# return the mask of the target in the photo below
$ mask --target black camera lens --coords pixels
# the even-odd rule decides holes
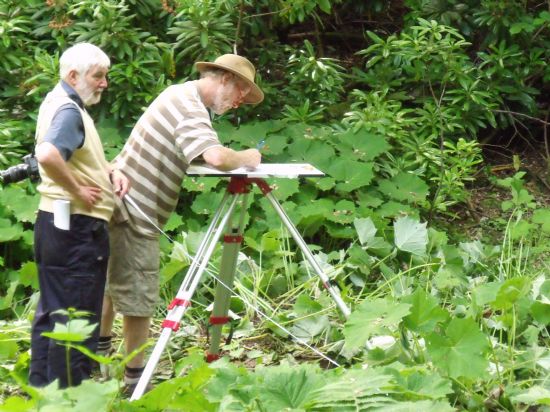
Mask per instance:
[[[37,179],[39,175],[38,163],[36,159],[31,153],[23,157],[24,163],[13,166],[3,171],[0,171],[0,178],[3,184],[8,184],[20,181],[26,178]]]
[[[29,166],[26,164],[18,164],[20,165],[13,166],[9,168],[4,171],[0,172],[0,176],[2,179],[3,183],[8,184],[12,183],[17,182],[26,178],[29,176]]]

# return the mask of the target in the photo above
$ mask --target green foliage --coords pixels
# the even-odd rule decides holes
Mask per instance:
[[[455,217],[456,207],[469,198],[468,185],[475,183],[482,158],[479,140],[529,129],[533,136],[544,134],[515,112],[538,118],[547,104],[549,15],[545,3],[492,0],[405,0],[404,8],[380,1],[259,0],[161,1],[150,0],[4,1],[0,6],[0,166],[16,165],[32,148],[36,113],[45,93],[58,81],[58,55],[75,41],[94,41],[112,58],[108,88],[100,105],[92,108],[109,160],[116,156],[143,108],[169,84],[196,75],[192,63],[236,50],[256,64],[259,83],[267,96],[261,106],[241,109],[214,122],[223,143],[237,150],[266,142],[262,152],[264,162],[309,162],[326,173],[326,178],[301,180],[269,180],[274,192],[353,312],[347,322],[338,317],[333,304],[266,199],[252,192],[242,252],[231,307],[241,318],[232,343],[223,348],[228,357],[247,367],[234,365],[225,360],[207,365],[195,347],[205,343],[197,320],[212,297],[212,282],[206,278],[199,287],[187,320],[184,344],[168,348],[177,377],[167,379],[135,403],[120,399],[116,382],[90,382],[58,392],[53,386],[37,390],[27,387],[29,317],[37,298],[37,269],[32,256],[32,227],[38,200],[34,183],[26,181],[0,189],[0,311],[6,320],[0,331],[0,370],[3,410],[311,410],[513,410],[547,403],[549,285],[546,279],[550,210],[537,202],[522,171],[493,182],[510,194],[499,201],[504,215],[482,221],[474,237],[461,227],[450,229],[440,216]],[[165,228],[177,242],[161,241],[163,297],[173,298],[226,184],[211,178],[185,179],[180,204]],[[259,307],[292,333],[346,366],[326,371],[304,361],[312,356],[271,321],[257,316],[252,308]],[[103,364],[127,362],[100,357],[77,345],[94,326],[75,318],[50,334]],[[487,228],[498,234],[497,240],[485,238]],[[210,263],[217,267],[220,255],[217,248]],[[29,394],[24,398],[12,389],[17,386]]]
[[[384,334],[390,332],[395,331],[402,318],[409,314],[410,308],[410,304],[395,303],[382,299],[375,300],[365,300],[350,316],[344,328],[344,334],[346,338],[346,344],[349,350],[357,349],[362,345],[374,334]]]
[[[281,9],[280,12],[281,17],[287,19],[290,23],[301,22],[311,15],[316,16],[317,8],[326,13],[330,13],[331,7],[331,1],[327,0],[300,0],[296,1],[286,0],[279,0]],[[339,0],[332,2],[333,3],[338,3],[341,1]]]
[[[175,19],[173,26],[168,30],[168,34],[173,35],[175,39],[176,62],[192,62],[202,60],[211,60],[222,54],[231,53],[231,43],[235,36],[235,28],[231,17],[232,10],[222,1],[206,1],[188,0],[182,2]]]
[[[436,330],[439,324],[447,321],[449,317],[449,313],[441,307],[437,298],[429,295],[421,289],[417,289],[413,294],[407,296],[402,300],[406,303],[411,304],[410,312],[404,319],[404,326],[411,331],[419,333],[428,333],[434,330]]]
[[[409,252],[413,254],[421,256],[425,254],[428,237],[426,227],[426,223],[422,224],[413,220],[413,219],[406,217],[397,219],[394,224],[395,240],[396,245],[400,250]]]
[[[344,83],[343,68],[337,63],[336,59],[328,58],[319,58],[310,42],[305,40],[303,49],[296,50],[289,58],[288,62],[289,90],[293,99],[300,101],[305,94],[314,106],[318,106],[321,109],[340,101]]]
[[[428,351],[435,365],[442,371],[451,378],[464,377],[472,379],[477,379],[485,376],[485,370],[488,365],[488,361],[485,355],[489,348],[489,343],[487,337],[479,329],[476,323],[470,319],[461,319],[455,318],[450,321],[443,334],[433,332],[427,335],[427,345]]]

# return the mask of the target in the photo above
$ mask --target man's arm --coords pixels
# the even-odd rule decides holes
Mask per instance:
[[[100,187],[83,186],[79,184],[72,174],[65,161],[56,147],[51,143],[47,142],[43,142],[36,147],[36,157],[38,161],[50,178],[69,192],[80,199],[90,210],[96,202],[101,199],[101,191]]]
[[[229,171],[241,167],[255,168],[261,163],[261,153],[256,149],[249,149],[241,151],[237,151],[221,146],[217,146],[206,150],[202,155],[202,156],[206,163],[217,169],[224,171]]]

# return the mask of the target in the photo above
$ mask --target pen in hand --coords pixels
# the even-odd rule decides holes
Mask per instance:
[[[256,146],[255,149],[259,151],[265,146],[265,139],[263,139],[259,141]],[[251,167],[249,167],[245,168],[249,171],[252,171],[256,169],[252,167]]]

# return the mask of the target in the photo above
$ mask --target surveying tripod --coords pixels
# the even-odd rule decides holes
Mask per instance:
[[[213,309],[209,321],[211,326],[210,345],[206,358],[209,363],[220,358],[219,349],[223,325],[229,321],[228,312],[230,303],[231,293],[227,286],[233,284],[239,251],[243,238],[244,223],[246,215],[248,195],[252,185],[256,185],[271,204],[316,273],[322,281],[323,285],[345,317],[349,317],[350,311],[343,301],[338,290],[323,271],[296,228],[291,221],[278,201],[271,192],[271,188],[262,178],[250,177],[252,173],[235,174],[228,171],[228,175],[216,173],[215,176],[227,176],[231,177],[225,194],[209,226],[176,296],[168,306],[168,313],[162,324],[162,331],[130,400],[137,400],[142,396],[166,345],[172,333],[178,330],[182,317],[191,303],[191,299],[199,283],[217,243],[222,236],[224,229],[222,255],[219,274],[219,281],[216,286]],[[242,198],[239,220],[234,222],[236,206]],[[200,171],[194,176],[203,176]],[[193,176],[189,169],[186,174]],[[318,173],[310,176],[319,176]]]

